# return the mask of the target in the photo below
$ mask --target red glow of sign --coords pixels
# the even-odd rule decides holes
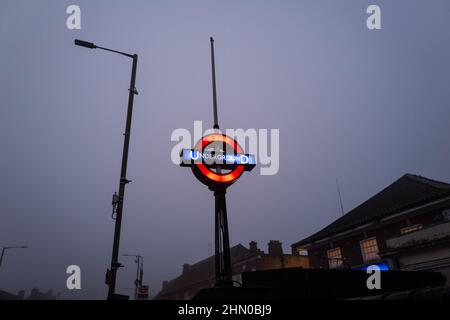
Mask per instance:
[[[202,174],[209,179],[215,182],[220,183],[231,183],[239,178],[242,174],[244,170],[244,165],[237,165],[234,170],[226,174],[219,174],[214,172],[209,169],[202,163],[197,163],[196,165]],[[196,145],[195,149],[202,152],[204,148],[211,143],[216,142],[222,142],[233,147],[234,152],[242,155],[243,151],[237,142],[229,137],[223,134],[212,134],[203,137]]]

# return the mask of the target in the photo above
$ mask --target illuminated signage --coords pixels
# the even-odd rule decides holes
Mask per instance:
[[[196,150],[186,149],[182,149],[182,155],[183,163],[190,165],[194,163],[199,163],[203,162],[208,165],[213,166],[218,165],[222,165],[226,166],[239,164],[251,166],[255,166],[255,159],[253,155],[242,154],[216,154],[209,152],[202,153],[202,152]]]
[[[201,138],[194,149],[183,149],[180,154],[181,160],[180,166],[187,166],[191,167],[194,174],[200,181],[210,187],[227,186],[233,183],[241,176],[244,171],[250,171],[255,167],[256,163],[254,155],[245,154],[237,142],[231,138],[223,134],[211,134]]]
[[[381,271],[389,271],[391,269],[388,263],[376,263],[378,264],[373,264],[357,268],[354,270],[367,270],[369,266],[373,265],[377,266],[380,270]]]

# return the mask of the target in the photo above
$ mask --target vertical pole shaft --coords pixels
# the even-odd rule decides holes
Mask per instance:
[[[136,259],[137,259],[136,262],[137,267],[135,283],[135,293],[134,298],[136,301],[138,293],[139,277],[140,261],[140,256],[137,256]]]
[[[0,267],[1,267],[4,255],[6,248],[4,247],[3,246],[2,251],[0,258]]]
[[[141,262],[140,271],[139,282],[141,286],[143,283],[143,257],[141,257]]]
[[[141,257],[140,272],[139,281],[139,285],[142,286],[143,284],[143,257]]]
[[[135,92],[135,88],[136,74],[138,55],[134,53],[130,84],[127,114],[126,125],[124,136],[124,142],[119,187],[119,201],[117,207],[117,211],[115,223],[114,239],[113,246],[111,264],[108,294],[108,299],[113,299],[115,293],[117,270],[120,265],[118,261],[121,227],[122,216],[125,191],[125,185],[129,182],[126,178],[128,157],[129,143],[130,139],[133,104]]]
[[[229,239],[226,202],[225,189],[217,189],[214,191],[215,199],[215,212],[216,210],[215,219],[215,237],[216,245],[215,260],[216,282],[216,286],[222,287],[225,286],[232,286],[232,280],[231,263]]]
[[[231,266],[230,247],[228,227],[227,212],[226,203],[225,190],[221,197],[222,207],[222,211],[221,209],[222,215],[223,240],[224,272],[224,285],[228,286],[232,286],[232,273]]]
[[[215,66],[214,45],[214,40],[211,36],[210,38],[211,48],[211,54],[212,74],[212,79],[213,99],[213,107],[214,123],[213,128],[215,129],[219,129],[218,119],[217,104],[216,83]]]
[[[223,262],[221,254],[222,250],[221,241],[222,243],[221,236],[221,231],[220,227],[221,223],[220,204],[220,200],[218,195],[215,191],[214,195],[215,197],[215,285],[220,287],[221,279],[221,272],[223,267]]]
[[[339,183],[337,177],[336,180],[336,184],[339,198],[340,204],[341,213],[342,217],[344,215],[344,211],[343,206],[342,199],[340,191]]]

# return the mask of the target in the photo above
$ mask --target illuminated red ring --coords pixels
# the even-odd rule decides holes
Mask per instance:
[[[201,173],[209,179],[215,182],[222,183],[231,183],[239,178],[242,174],[244,170],[244,165],[237,165],[234,170],[226,174],[218,174],[210,170],[202,163],[196,163],[197,166]],[[233,147],[234,153],[242,154],[243,152],[241,148],[237,142],[229,137],[223,134],[213,134],[202,137],[196,146],[195,149],[202,152],[204,148],[208,145],[213,142],[223,142]]]

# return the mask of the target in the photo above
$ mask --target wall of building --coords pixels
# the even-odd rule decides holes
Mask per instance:
[[[296,267],[309,268],[309,261],[308,257],[287,255],[281,256],[274,256],[264,255],[258,262],[258,266],[257,270],[279,269],[284,268],[292,268]]]
[[[332,239],[316,244],[310,245],[307,249],[311,268],[329,268],[327,251],[333,248],[340,247],[343,258],[344,267],[354,267],[364,264],[360,246],[360,241],[369,238],[376,237],[379,250],[381,254],[387,250],[386,240],[401,235],[401,229],[416,224],[422,224],[424,228],[443,221],[442,214],[442,209],[426,212],[422,212],[419,214],[413,212],[410,214],[402,216],[383,222],[377,222],[341,238]],[[293,252],[297,252],[301,247],[292,247]]]
[[[402,253],[397,254],[397,258],[402,269],[413,270],[424,270],[431,271],[434,269],[439,269],[446,268],[450,267],[450,247],[443,247],[439,248],[434,248],[426,250],[418,250]]]

